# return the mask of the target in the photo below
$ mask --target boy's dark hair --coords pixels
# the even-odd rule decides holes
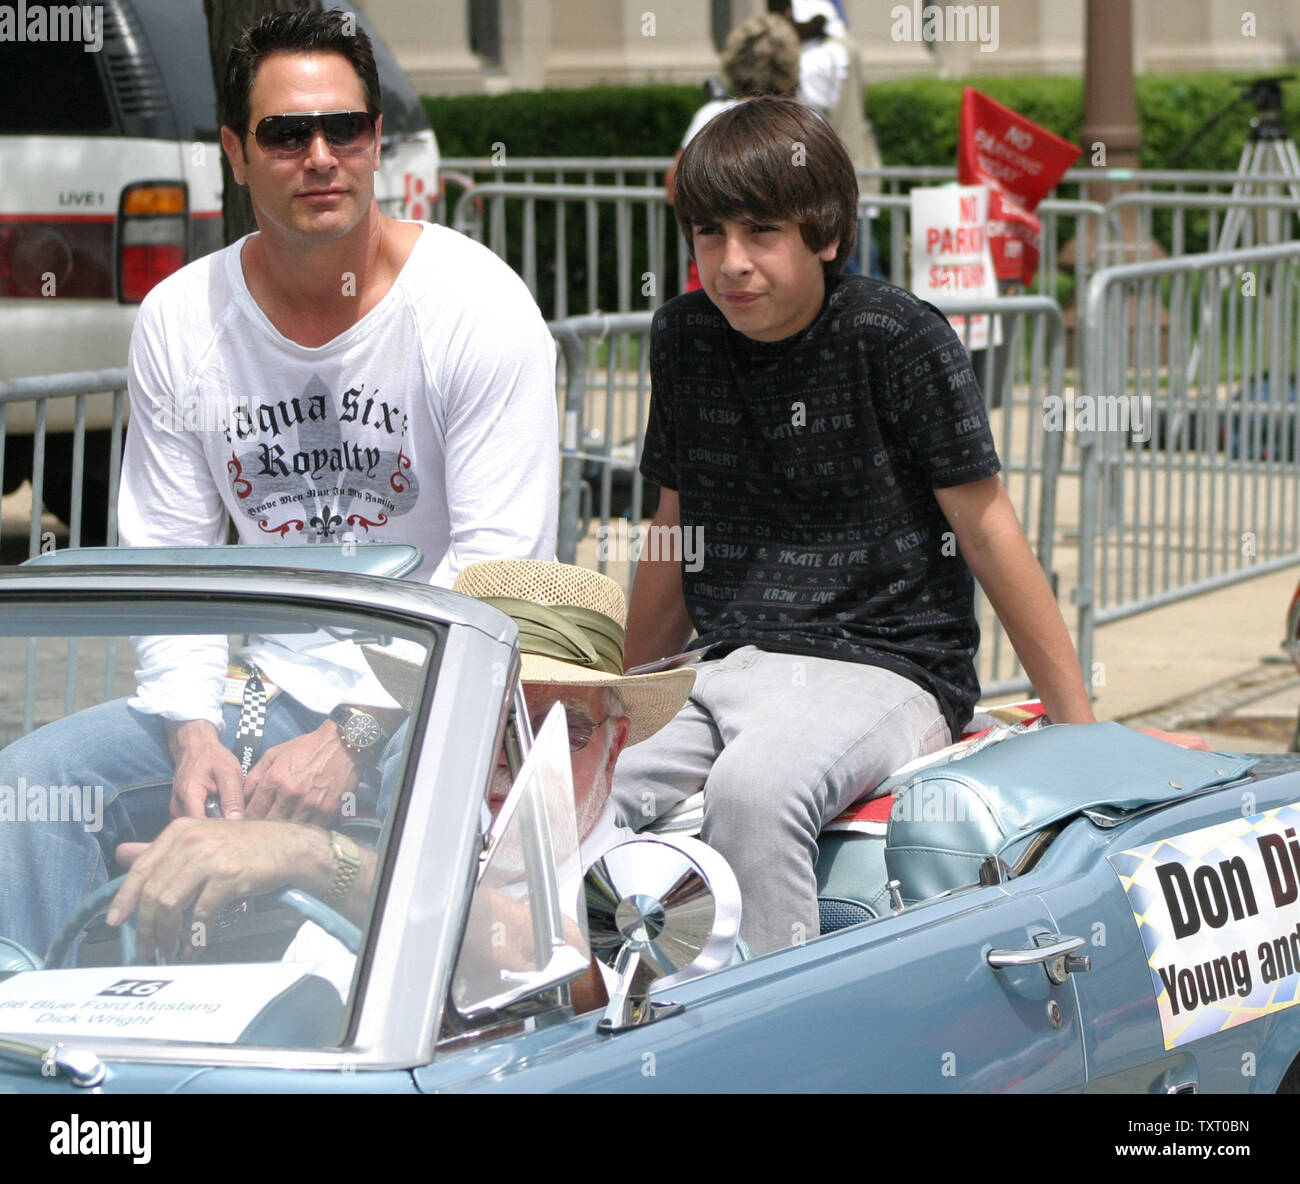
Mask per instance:
[[[806,247],[817,253],[839,238],[835,260],[822,265],[828,278],[839,273],[856,244],[858,186],[853,164],[841,142],[825,121],[808,107],[788,98],[758,97],[741,102],[716,116],[689,142],[678,163],[674,206],[677,219],[693,256],[692,224],[719,219],[798,222]]]
[[[333,10],[323,13],[301,10],[269,13],[241,33],[229,53],[219,100],[219,121],[238,134],[242,143],[249,132],[251,90],[258,68],[266,57],[277,52],[308,53],[338,53],[350,63],[362,82],[369,114],[376,118],[382,111],[381,91],[372,46],[355,13]]]

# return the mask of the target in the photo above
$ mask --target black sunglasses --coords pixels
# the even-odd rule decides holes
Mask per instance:
[[[318,128],[322,131],[330,149],[339,154],[359,154],[368,150],[374,142],[375,119],[365,111],[336,111],[332,112],[309,112],[266,116],[258,124],[254,132],[257,143],[268,154],[281,157],[290,157],[306,151]]]

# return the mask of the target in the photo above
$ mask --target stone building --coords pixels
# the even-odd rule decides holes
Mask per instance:
[[[767,9],[766,0],[360,0],[385,35],[416,87],[425,94],[494,93],[506,90],[656,81],[694,83],[717,71],[717,47],[731,25]],[[1072,74],[1082,72],[1084,0],[1003,0],[995,4],[933,5],[917,0],[842,0],[852,33],[861,46],[869,79],[929,74],[947,77],[987,74]],[[1133,0],[1135,71],[1232,70],[1252,72],[1283,69],[1300,59],[1300,0]]]

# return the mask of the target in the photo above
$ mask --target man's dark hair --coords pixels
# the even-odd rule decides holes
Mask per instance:
[[[276,52],[305,53],[337,53],[350,63],[361,80],[365,93],[367,111],[375,118],[381,113],[382,104],[378,73],[370,40],[359,24],[356,14],[337,10],[322,13],[302,10],[269,13],[241,33],[229,53],[219,101],[219,117],[221,124],[234,130],[243,142],[249,131],[251,89],[258,69],[265,58]]]
[[[842,143],[824,120],[807,107],[789,98],[757,97],[736,104],[713,119],[689,142],[678,163],[674,207],[679,224],[693,255],[692,224],[721,219],[745,219],[753,221],[796,221],[807,248],[817,253],[839,238],[836,258],[822,267],[828,277],[838,274],[856,245],[858,185],[853,165]]]

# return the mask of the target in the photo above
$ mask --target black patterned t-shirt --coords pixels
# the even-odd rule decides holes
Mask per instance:
[[[908,677],[936,695],[955,737],[970,717],[979,692],[973,661],[979,636],[973,610],[973,580],[932,490],[988,478],[1000,470],[981,394],[964,348],[940,312],[905,290],[866,277],[841,277],[830,289],[820,315],[806,330],[780,342],[758,342],[735,332],[702,290],[664,304],[654,319],[652,338],[652,402],[640,470],[647,479],[678,492],[683,527],[704,559],[698,571],[682,570],[685,605],[704,645],[720,645],[710,657],[740,645],[879,665]]]

